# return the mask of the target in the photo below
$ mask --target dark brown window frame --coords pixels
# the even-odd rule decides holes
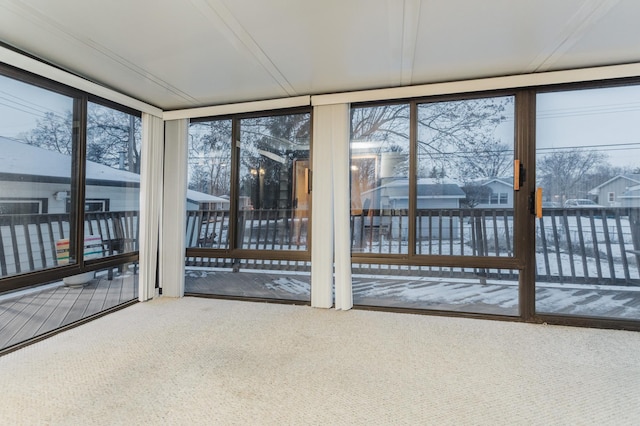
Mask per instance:
[[[45,269],[27,272],[0,278],[0,292],[12,291],[60,280],[65,277],[78,274],[122,265],[124,263],[137,262],[139,258],[138,251],[114,255],[92,260],[84,261],[83,250],[77,250],[76,247],[82,247],[84,240],[84,220],[79,218],[84,218],[86,138],[87,116],[87,106],[89,101],[113,108],[117,110],[141,117],[141,112],[46,78],[0,62],[0,75],[36,87],[55,93],[72,98],[73,104],[72,160],[71,187],[71,198],[70,225],[75,233],[74,237],[70,242],[71,249],[76,255],[76,263],[68,265],[50,267]]]
[[[232,169],[231,174],[230,205],[229,218],[236,218],[239,210],[238,201],[239,189],[239,147],[233,142],[239,140],[241,121],[245,119],[298,114],[308,114],[310,126],[309,131],[310,136],[309,147],[310,151],[309,160],[312,166],[313,148],[313,112],[310,106],[299,107],[215,116],[192,118],[189,123],[197,123],[227,120],[231,120],[232,124],[231,147],[231,157]],[[185,257],[197,257],[201,258],[263,260],[311,262],[311,226],[308,227],[307,236],[307,245],[306,250],[261,250],[237,248],[237,225],[235,220],[230,220],[229,239],[230,248],[224,249],[193,247],[186,247]],[[309,211],[309,224],[312,220],[312,206],[310,200]]]
[[[519,316],[511,316],[410,308],[393,308],[373,306],[355,306],[356,308],[377,310],[487,319],[497,319],[510,321],[631,330],[640,331],[640,320],[538,313],[535,308],[536,298],[535,293],[536,285],[535,244],[535,221],[531,211],[531,199],[536,187],[535,177],[536,141],[536,96],[540,93],[557,92],[640,85],[640,77],[578,82],[487,91],[454,93],[427,97],[364,102],[351,104],[352,108],[405,104],[410,105],[410,160],[409,183],[409,254],[377,254],[351,253],[352,264],[406,265],[410,266],[481,267],[518,270],[519,276]],[[521,189],[514,198],[514,220],[521,221],[514,231],[514,258],[496,258],[459,256],[415,255],[415,248],[416,191],[415,186],[417,122],[417,105],[425,103],[471,99],[496,96],[514,96],[515,102],[514,115],[514,157],[521,160],[525,166],[526,178]]]

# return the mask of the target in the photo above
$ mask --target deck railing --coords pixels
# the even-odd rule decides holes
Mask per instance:
[[[588,210],[588,209],[544,209],[544,216],[536,221],[536,245],[537,279],[541,281],[634,285],[639,284],[640,248],[639,226],[640,209],[630,208]],[[416,226],[416,255],[478,256],[505,257],[514,256],[513,209],[503,208],[490,209],[478,208],[461,209],[421,209],[417,211]],[[239,220],[241,248],[261,250],[298,250],[306,248],[306,221],[295,221],[290,210],[242,210]],[[360,214],[351,216],[351,245],[353,253],[376,254],[408,254],[409,218],[407,210],[378,210],[364,210]],[[187,247],[229,248],[228,211],[197,211],[188,213],[187,228]],[[481,272],[484,276],[502,279],[517,279],[516,271],[483,270],[459,268],[459,272],[447,267],[447,276],[464,276]],[[188,258],[186,264],[197,266],[230,266],[237,260],[229,259]],[[396,268],[394,273],[403,273],[427,275],[442,271],[429,267]],[[256,261],[247,267],[255,267],[296,269],[290,265],[282,266],[282,262]],[[363,271],[376,272],[375,265],[368,265]],[[383,273],[390,270],[382,264],[378,269]],[[305,263],[301,268],[309,269]]]
[[[537,277],[538,281],[633,285],[640,285],[640,208],[594,209],[556,209],[544,209],[544,216],[536,221],[536,249]],[[514,256],[513,209],[465,209],[419,209],[416,220],[416,255],[481,256]],[[0,215],[0,277],[42,269],[57,265],[55,242],[69,236],[69,214],[31,214],[27,215]],[[296,217],[293,210],[248,210],[240,212],[238,239],[244,249],[269,251],[286,250],[307,250],[307,218]],[[408,254],[409,218],[407,210],[369,210],[351,217],[351,244],[353,253],[378,254]],[[96,212],[85,215],[85,235],[99,235],[103,243],[103,256],[137,250],[138,242],[138,212]],[[204,247],[225,249],[229,247],[229,211],[188,211],[186,227],[186,247]],[[309,270],[308,262],[269,261],[241,261],[248,267],[260,267]],[[237,259],[186,258],[188,265],[211,266],[237,264]],[[488,276],[504,277],[504,271],[484,270]],[[433,268],[419,267],[418,274],[428,275]],[[374,272],[376,267],[368,267],[367,271]]]
[[[306,215],[306,211],[285,209],[273,210],[257,209],[255,210],[240,210],[238,220],[238,242],[237,247],[249,250],[276,251],[302,251],[307,249],[307,241],[308,221]],[[230,245],[229,222],[229,211],[209,210],[187,211],[186,242],[186,247],[201,248],[228,249]],[[260,269],[302,271],[310,271],[310,262],[306,261],[258,259],[239,259],[208,257],[198,257],[188,256],[185,260],[187,266],[232,268],[237,269]]]
[[[296,210],[285,209],[273,210],[240,210],[238,219],[239,227],[238,246],[243,249],[262,250],[306,250],[307,232],[307,218],[296,214]],[[187,212],[187,224],[186,247],[204,247],[220,249],[229,249],[229,211],[206,211],[201,210]]]
[[[0,277],[44,269],[57,265],[56,246],[57,241],[70,237],[70,214],[60,213],[58,214],[36,214],[0,215]],[[103,256],[138,250],[138,212],[134,211],[124,212],[98,212],[86,213],[84,221],[84,229],[85,235],[99,235],[103,245]]]

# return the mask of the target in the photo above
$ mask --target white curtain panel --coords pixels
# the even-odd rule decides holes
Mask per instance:
[[[140,186],[139,257],[140,270],[139,275],[139,301],[151,300],[155,295],[155,287],[158,258],[159,237],[161,218],[164,145],[164,124],[163,119],[153,115],[142,113],[141,182]]]
[[[344,104],[314,106],[312,198],[312,231],[311,306],[323,308],[350,309],[352,304],[351,264],[349,238],[349,104]],[[334,261],[335,263],[335,293],[334,288]]]
[[[185,119],[165,121],[165,129],[164,174],[160,255],[160,277],[159,281],[163,296],[172,297],[182,297],[184,293],[185,277],[185,240],[186,218],[187,171],[188,163],[188,136],[189,120]]]

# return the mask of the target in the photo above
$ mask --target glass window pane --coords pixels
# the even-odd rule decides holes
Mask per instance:
[[[73,172],[73,115],[74,99],[69,97],[0,75],[0,188],[0,277],[8,276],[76,262],[76,257],[72,241],[75,235],[67,205],[74,195],[71,183]]]
[[[239,202],[237,243],[239,248],[261,250],[307,250],[307,238],[310,194],[309,192],[310,114],[304,113],[241,119],[240,124],[239,179]]]
[[[2,312],[2,326],[0,326],[0,350],[10,347],[86,318],[138,298],[138,277],[136,264],[122,264],[109,269],[97,270],[65,278],[60,281],[40,283],[38,286],[0,294],[0,312]],[[114,271],[119,271],[117,278]]]
[[[452,311],[515,316],[519,315],[519,273],[514,270],[474,268],[414,266],[399,265],[360,264],[354,263],[352,267],[353,277],[353,303],[359,305]]]
[[[409,184],[408,180],[409,166],[409,104],[355,108],[351,109],[351,136],[350,140],[351,158],[351,244],[352,252],[393,254],[408,253],[408,204]]]
[[[189,135],[188,176],[187,211],[187,224],[186,247],[204,247],[220,249],[229,249],[229,218],[231,175],[232,166],[231,159],[232,120],[214,120],[212,121],[190,123]]]
[[[417,182],[416,253],[423,254],[489,256],[513,256],[513,214],[514,98],[509,96],[428,103],[418,105],[417,153]]]
[[[586,316],[640,319],[639,293],[635,290],[640,283],[640,143],[637,137],[637,124],[640,120],[640,86],[627,86],[538,94],[537,100],[536,147],[536,182],[543,190],[543,217],[536,221],[536,251],[537,269],[536,292],[536,311],[541,312]]]
[[[308,302],[311,296],[310,285],[310,262],[306,261],[208,258],[201,258],[187,257],[185,271],[185,293],[239,297],[301,301]]]
[[[140,176],[141,118],[100,104],[88,102],[88,112],[86,160],[85,241],[97,240],[103,244],[103,251],[95,250],[88,253],[90,257],[100,257],[136,251],[138,247],[139,200]]]

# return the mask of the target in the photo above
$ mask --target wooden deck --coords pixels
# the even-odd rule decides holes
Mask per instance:
[[[129,274],[108,280],[105,275],[79,288],[56,285],[25,292],[0,296],[0,351],[15,345],[137,298],[138,276]],[[518,315],[518,286],[513,282],[491,282],[482,284],[478,282],[435,279],[430,280],[425,277],[380,277],[353,275],[354,304],[394,308],[429,309],[507,315]],[[285,300],[310,303],[310,275],[306,273],[267,271],[234,272],[221,270],[187,269],[185,288],[186,293],[231,297]],[[540,284],[537,289],[537,309],[543,312],[606,318],[640,319],[640,287],[614,287],[583,285],[560,285],[551,283],[547,285]]]
[[[517,278],[512,281],[491,280],[487,282],[476,280],[441,279],[422,277],[391,277],[367,275],[353,275],[353,299],[355,304],[381,307],[438,310],[514,316],[519,315]],[[536,290],[536,304],[539,312],[603,318],[640,319],[640,287],[633,287],[546,283],[539,283]],[[249,271],[241,272],[200,270],[186,270],[185,291],[189,293],[230,297],[237,297],[310,301],[310,274],[277,273],[270,271]]]
[[[51,286],[46,286],[40,290],[36,289],[5,295],[0,298],[0,350],[4,349],[70,324],[137,298],[138,288],[138,275],[127,274],[108,280],[106,275],[98,277],[81,287],[67,287],[62,284]]]

